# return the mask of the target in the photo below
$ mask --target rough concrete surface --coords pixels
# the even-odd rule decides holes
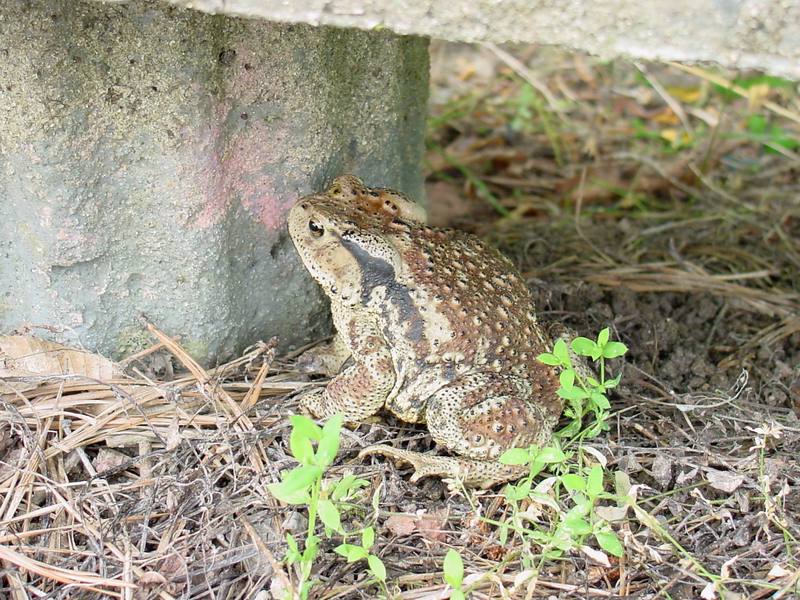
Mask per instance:
[[[418,196],[421,190],[420,162],[427,93],[427,42],[394,34],[273,23],[205,14],[155,2],[103,3],[63,0],[5,1],[0,4],[0,332],[31,325],[51,327],[56,337],[116,356],[149,344],[136,318],[143,313],[171,335],[178,335],[194,355],[209,362],[227,357],[253,341],[279,335],[285,346],[319,336],[328,317],[316,286],[305,273],[285,233],[284,212],[298,195],[316,190],[342,171],[359,172],[368,182],[398,187]]]
[[[364,29],[387,28],[399,33],[423,35],[455,41],[530,42],[561,45],[611,58],[620,55],[650,59],[665,59],[685,61],[712,61],[727,67],[762,69],[793,78],[800,78],[800,2],[793,0],[320,0],[297,1],[273,0],[167,0],[174,3],[209,12],[259,17],[276,21],[331,25]]]

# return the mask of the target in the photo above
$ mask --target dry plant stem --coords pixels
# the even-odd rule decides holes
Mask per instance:
[[[695,66],[681,64],[676,62],[669,61],[667,64],[673,67],[721,86],[731,91],[744,98],[748,98],[749,94],[746,89],[721,76]],[[771,101],[764,101],[763,106],[776,114],[800,124],[800,115],[785,108]]]
[[[490,42],[481,44],[486,48],[492,52],[542,95],[546,100],[550,108],[554,113],[559,114],[560,110],[557,100],[544,82],[535,77],[531,71],[520,61],[509,53]]]
[[[229,420],[238,431],[252,433],[256,431],[254,426],[250,420],[244,413],[241,408],[220,385],[211,383],[211,378],[199,364],[174,341],[149,322],[145,322],[146,327],[193,375],[206,393],[213,399],[217,401],[217,405],[226,415]],[[256,441],[254,446],[247,455],[257,474],[264,476],[264,465],[269,462],[261,442]],[[264,496],[269,497],[268,493],[264,487]]]
[[[688,135],[693,136],[694,131],[685,112],[679,102],[673,98],[660,83],[647,69],[642,63],[634,62],[635,66],[650,84],[653,88],[662,98],[679,119]]]
[[[752,311],[770,316],[792,317],[797,315],[797,308],[800,304],[800,295],[788,292],[776,295],[775,290],[763,290],[729,282],[734,281],[768,277],[770,273],[761,271],[752,273],[726,274],[710,274],[703,271],[697,272],[689,272],[669,263],[655,263],[613,268],[598,272],[594,268],[583,276],[588,280],[601,285],[613,287],[623,285],[634,291],[643,292],[677,292],[692,293],[703,292],[730,299],[738,304]]]

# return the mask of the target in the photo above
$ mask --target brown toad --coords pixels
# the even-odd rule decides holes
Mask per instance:
[[[289,233],[307,269],[329,297],[337,336],[327,349],[313,356],[332,373],[345,366],[324,389],[317,389],[301,398],[301,406],[322,419],[341,412],[351,422],[368,417],[385,407],[406,422],[426,423],[434,440],[452,452],[454,457],[421,454],[385,446],[370,447],[363,453],[380,453],[409,462],[416,468],[414,479],[427,475],[457,477],[469,485],[487,486],[519,477],[525,469],[501,464],[497,459],[507,448],[546,443],[562,409],[556,373],[535,359],[547,346],[535,316],[529,291],[510,261],[476,237],[464,232],[428,227],[424,222],[424,210],[403,195],[389,190],[368,188],[354,176],[341,176],[323,193],[302,197],[288,213]]]

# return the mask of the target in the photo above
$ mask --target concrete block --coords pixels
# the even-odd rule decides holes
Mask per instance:
[[[136,350],[149,342],[136,319],[142,312],[170,334],[179,335],[194,355],[209,363],[227,357],[256,340],[278,335],[285,346],[318,337],[326,329],[327,311],[316,286],[306,274],[285,233],[284,213],[298,196],[319,189],[341,172],[357,172],[369,183],[394,186],[418,197],[422,186],[420,166],[428,81],[426,40],[393,34],[276,23],[211,15],[158,2],[105,3],[64,0],[6,0],[0,4],[0,332],[31,325],[50,327],[55,338],[116,356]]]

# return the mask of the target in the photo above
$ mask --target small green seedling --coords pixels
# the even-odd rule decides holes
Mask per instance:
[[[377,556],[369,552],[375,541],[375,532],[372,526],[362,529],[361,536],[361,545],[343,543],[336,547],[334,551],[347,559],[349,563],[355,562],[361,560],[366,559],[371,573],[379,582],[384,582],[386,578],[386,569],[381,559]]]
[[[291,453],[300,464],[282,476],[281,481],[267,487],[276,498],[291,505],[304,505],[308,507],[308,526],[302,552],[297,540],[287,532],[286,539],[288,549],[285,560],[288,565],[299,564],[299,594],[301,599],[306,599],[314,583],[310,578],[312,566],[319,552],[319,539],[316,535],[317,516],[323,525],[326,538],[334,533],[345,534],[341,524],[342,504],[351,498],[359,489],[369,483],[350,474],[334,484],[323,485],[323,476],[335,459],[339,449],[339,437],[343,420],[341,415],[334,416],[321,428],[310,418],[300,415],[290,417],[292,427],[289,443]]]
[[[609,415],[610,404],[607,397],[607,391],[619,385],[620,375],[611,379],[606,379],[606,360],[623,356],[628,350],[624,343],[609,340],[610,332],[609,328],[604,328],[598,335],[596,341],[585,337],[577,337],[569,344],[576,355],[591,358],[599,367],[599,381],[594,374],[573,364],[567,344],[563,339],[558,339],[551,353],[543,353],[537,357],[541,363],[562,368],[559,378],[560,387],[556,393],[568,403],[563,414],[571,418],[571,422],[557,433],[557,437],[573,437],[580,433],[582,439],[596,436],[601,431],[607,428],[606,421]],[[583,418],[588,414],[594,415],[594,422],[584,428]]]
[[[451,547],[446,554],[443,565],[443,579],[453,590],[450,596],[451,600],[465,600],[465,594],[462,589],[463,583],[464,568],[462,559],[459,553]]]
[[[610,406],[606,393],[619,384],[620,378],[606,379],[606,360],[624,355],[628,348],[620,342],[610,341],[610,330],[605,327],[594,340],[583,337],[575,338],[568,346],[565,340],[555,342],[552,352],[542,354],[537,358],[543,363],[560,368],[558,395],[568,403],[564,413],[570,418],[570,423],[554,435],[552,443],[545,447],[513,448],[503,453],[499,459],[503,464],[527,466],[528,472],[518,483],[505,485],[503,493],[512,510],[510,519],[500,523],[500,542],[505,545],[510,531],[519,536],[526,551],[522,553],[523,561],[529,563],[533,544],[541,546],[541,560],[557,558],[566,552],[582,546],[591,535],[603,550],[619,558],[623,552],[623,546],[609,525],[595,510],[602,500],[619,500],[614,494],[604,492],[604,468],[599,464],[587,466],[581,442],[607,428]],[[518,508],[524,499],[551,510],[550,527],[546,529]],[[598,366],[598,375],[576,363],[575,355],[591,358]],[[543,471],[550,475],[534,487],[534,478]],[[576,440],[578,444],[575,450],[566,451]],[[593,417],[589,422],[584,422],[587,416]]]

